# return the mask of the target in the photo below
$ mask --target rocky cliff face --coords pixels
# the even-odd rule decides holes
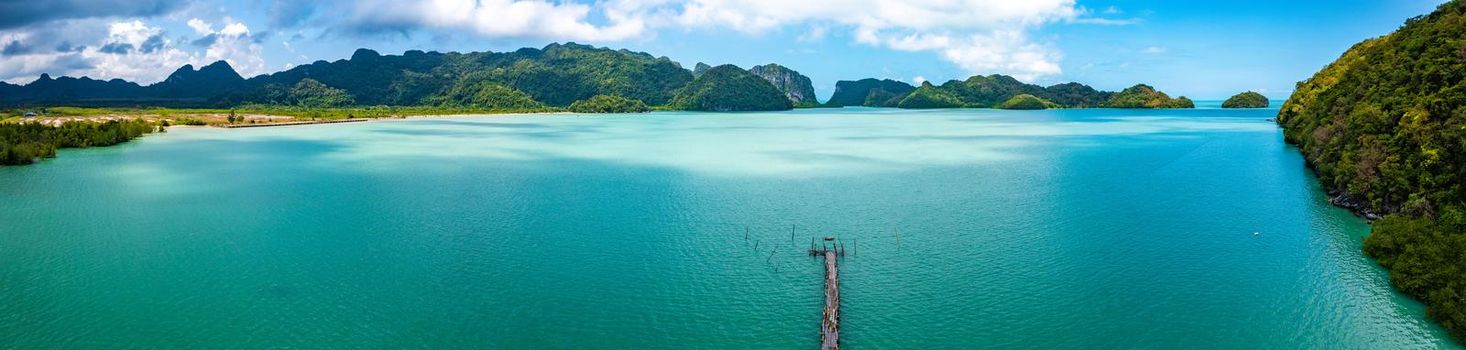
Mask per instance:
[[[713,67],[701,62],[697,62],[693,70],[693,74],[694,78],[699,77]]]
[[[773,63],[754,67],[748,71],[768,81],[787,96],[795,105],[803,104],[808,105],[818,104],[810,79],[794,70]]]

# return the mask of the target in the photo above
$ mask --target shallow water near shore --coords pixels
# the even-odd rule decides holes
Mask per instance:
[[[1328,201],[1271,119],[1277,110],[905,110],[848,108],[729,114],[669,112],[622,116],[538,115],[431,118],[312,126],[242,129],[186,128],[108,148],[70,150],[37,165],[0,169],[0,348],[463,348],[811,348],[817,346],[823,265],[805,253],[813,237],[838,236],[854,254],[841,261],[843,346],[854,348],[1461,348],[1425,317],[1423,307],[1390,289],[1386,273],[1359,251],[1369,226]]]

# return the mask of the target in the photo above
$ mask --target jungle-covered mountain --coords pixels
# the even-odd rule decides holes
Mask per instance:
[[[722,112],[787,110],[793,108],[793,103],[785,94],[764,78],[732,65],[721,65],[707,70],[680,91],[670,105],[674,109],[685,110]]]
[[[856,81],[837,81],[834,93],[826,103],[827,106],[835,107],[854,106],[885,107],[895,107],[905,95],[917,89],[906,83],[889,79],[881,80],[868,78]]]
[[[938,86],[925,81],[920,88],[899,81],[889,80],[865,79],[857,81],[841,81],[836,84],[836,91],[826,105],[835,106],[893,107],[918,109],[935,108],[995,108],[1018,109],[1063,108],[1193,108],[1194,104],[1184,96],[1173,99],[1149,86],[1140,84],[1117,93],[1097,90],[1087,85],[1073,82],[1054,85],[1047,87],[1025,83],[1007,75],[995,74],[986,76],[973,76],[965,80],[951,80]]]
[[[399,55],[382,55],[373,50],[357,49],[349,59],[315,62],[279,72],[247,78],[242,77],[223,60],[197,69],[186,64],[161,82],[145,86],[121,80],[41,76],[37,81],[21,86],[0,83],[0,106],[109,106],[230,107],[252,104],[297,106],[316,108],[351,106],[437,106],[483,110],[502,110],[560,108],[597,96],[620,97],[651,106],[745,111],[786,109],[783,104],[764,100],[764,85],[742,79],[749,75],[761,78],[797,107],[819,106],[809,77],[774,63],[746,70],[733,66],[701,83],[695,81],[717,68],[700,63],[691,71],[670,59],[637,52],[558,42],[539,49],[525,48],[510,52],[441,53],[412,50]],[[869,79],[839,82],[826,106],[858,106],[924,108],[998,108],[1019,106],[1005,102],[1025,102],[1022,108],[1035,108],[1034,99],[1014,97],[1028,95],[1050,108],[1116,107],[1121,108],[1173,108],[1190,106],[1185,98],[1174,99],[1143,84],[1119,93],[1099,91],[1077,82],[1045,87],[1024,83],[1010,76],[996,74],[952,81],[919,89],[901,81]],[[622,106],[632,106],[636,103],[602,98],[595,105],[615,101]]]
[[[654,106],[668,105],[678,93],[694,83],[694,73],[665,57],[655,57],[650,54],[567,43],[549,45],[541,49],[526,48],[510,52],[437,53],[412,50],[400,55],[382,55],[369,49],[358,49],[348,60],[319,61],[279,72],[245,79],[223,60],[198,69],[185,65],[163,81],[146,86],[120,80],[101,81],[88,78],[52,78],[47,74],[27,86],[0,84],[0,105],[31,105],[229,107],[245,104],[293,105],[307,107],[338,107],[345,103],[352,105],[441,106],[484,109],[511,109],[563,107],[598,96],[615,96]],[[789,68],[771,64],[754,69],[791,101],[809,105],[817,104],[808,78]],[[758,110],[781,107],[770,105],[744,106],[727,103],[714,103],[720,107],[735,110]],[[738,83],[708,81],[698,86],[749,87]],[[726,72],[712,79],[733,79],[745,75]],[[597,103],[612,101],[602,97]]]
[[[1466,253],[1466,121],[1466,2],[1452,1],[1441,5],[1431,14],[1413,18],[1391,34],[1358,43],[1318,73],[1297,85],[1296,90],[1280,109],[1277,121],[1284,129],[1285,140],[1298,146],[1324,186],[1329,189],[1333,202],[1372,218],[1378,218],[1364,244],[1364,251],[1390,270],[1391,282],[1403,292],[1425,302],[1429,314],[1459,339],[1466,338]]]

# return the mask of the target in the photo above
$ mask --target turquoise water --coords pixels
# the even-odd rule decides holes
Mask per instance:
[[[843,261],[843,344],[850,348],[1460,348],[1425,318],[1422,306],[1390,290],[1386,273],[1359,252],[1367,224],[1328,204],[1295,150],[1284,144],[1268,110],[906,111],[856,108],[748,114],[655,113],[637,116],[480,116],[256,129],[179,128],[113,148],[71,150],[38,165],[0,168],[0,348],[661,348],[814,348],[818,343],[822,266],[803,253],[813,236],[839,236],[855,251]]]

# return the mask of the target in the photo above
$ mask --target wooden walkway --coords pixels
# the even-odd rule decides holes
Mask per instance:
[[[828,350],[839,350],[839,331],[840,311],[839,280],[838,263],[839,259],[845,256],[846,251],[842,242],[837,242],[834,237],[825,237],[824,242],[817,246],[812,238],[809,254],[812,257],[823,257],[825,261],[825,305],[823,311],[821,329],[821,349]]]
[[[357,118],[353,119],[342,119],[326,120],[304,121],[281,122],[267,123],[241,124],[228,124],[220,125],[220,127],[227,128],[246,128],[269,127],[290,126],[340,123],[363,122],[369,120],[364,118]]]
[[[823,254],[825,261],[825,305],[823,313],[821,329],[821,350],[839,350],[839,313],[840,301],[839,290],[838,257],[837,252],[833,250],[825,250]]]

